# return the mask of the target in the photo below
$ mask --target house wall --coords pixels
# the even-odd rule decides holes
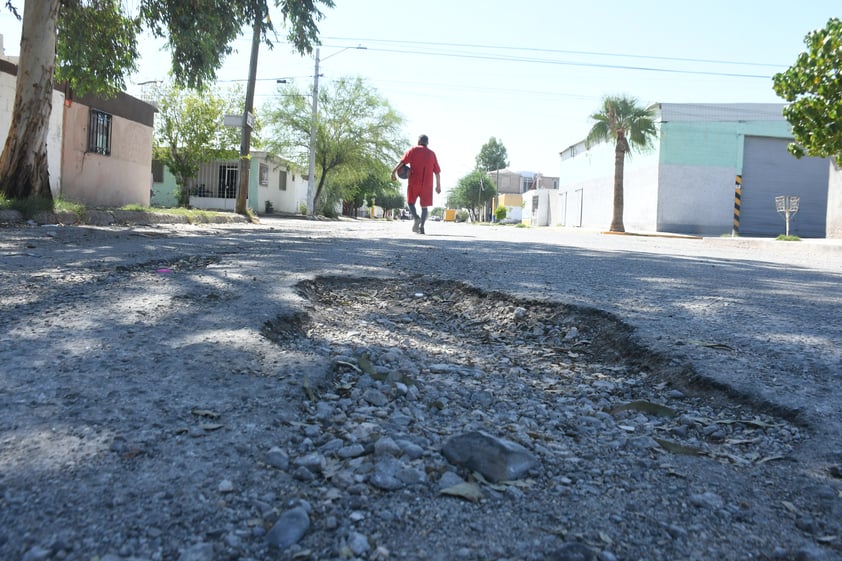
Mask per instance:
[[[582,144],[572,157],[562,156],[560,183],[555,203],[558,207],[558,215],[552,218],[552,223],[598,229],[606,229],[610,227],[613,215],[614,177],[614,143],[602,143],[587,149]],[[624,169],[624,224],[627,230],[655,230],[657,222],[658,150],[648,153],[636,153],[626,158]]]
[[[829,172],[828,201],[826,228],[826,237],[831,238],[842,239],[842,167],[838,163],[831,160]]]
[[[287,213],[298,213],[302,203],[306,204],[307,182],[295,166],[279,157],[263,152],[252,152],[250,162],[247,207],[258,214],[265,213],[267,200],[271,203],[274,212]],[[236,197],[230,198],[219,197],[219,166],[224,165],[238,165],[238,160],[218,160],[201,164],[195,185],[205,185],[207,196],[200,196],[196,188],[190,198],[191,207],[203,209],[231,211],[236,209]],[[281,173],[286,173],[286,190],[281,189]]]
[[[732,232],[736,174],[742,174],[745,136],[763,136],[777,138],[791,138],[789,124],[782,120],[771,121],[736,121],[730,122],[682,121],[661,123],[659,137],[659,152],[660,158],[657,230],[679,233],[705,235],[719,235]]]
[[[719,235],[731,232],[734,212],[735,179],[747,167],[754,170],[756,191],[758,182],[769,183],[756,172],[770,173],[779,168],[802,179],[804,189],[811,193],[819,187],[817,175],[811,172],[816,162],[795,160],[770,149],[752,155],[749,162],[744,161],[747,141],[757,144],[756,139],[771,139],[770,146],[791,139],[790,125],[781,114],[782,104],[660,104],[658,121],[659,133],[655,150],[647,154],[632,153],[625,161],[624,188],[624,224],[627,230],[648,230],[707,235]],[[614,146],[605,143],[586,149],[582,141],[561,152],[561,184],[558,197],[560,224],[593,228],[606,228],[610,226],[613,209]],[[746,190],[747,177],[743,176],[743,217],[751,216],[752,208]],[[826,210],[813,200],[811,206],[823,214]]]
[[[101,108],[94,102],[93,107],[82,102],[72,102],[64,111],[64,141],[62,195],[66,199],[83,203],[87,205],[117,207],[129,204],[150,206],[152,185],[151,174],[152,146],[153,131],[151,124],[134,121],[112,113],[111,146],[110,156],[88,152],[88,133],[90,112],[92,108],[110,113],[107,109]]]
[[[178,187],[175,177],[171,172],[168,167],[163,166],[163,174],[162,181],[158,182],[153,181],[152,185],[151,206],[166,208],[178,207]]]
[[[507,193],[498,195],[497,205],[506,207],[507,212],[505,221],[519,222],[522,220],[523,212],[523,195]]]
[[[304,178],[304,174],[292,164],[273,155],[262,153],[260,165],[266,166],[267,171],[265,184],[258,181],[258,188],[257,193],[258,207],[257,212],[264,213],[266,206],[266,201],[270,202],[275,212],[293,214],[299,212],[302,204],[306,206],[307,190],[307,182]],[[285,176],[285,189],[281,189],[282,176]]]
[[[61,167],[62,133],[63,122],[62,111],[65,97],[63,92],[54,88],[52,98],[52,105],[47,142],[47,156],[51,190],[54,198],[59,196],[61,191],[62,171]],[[4,144],[9,132],[14,108],[17,66],[9,61],[0,59],[0,131],[2,131]]]

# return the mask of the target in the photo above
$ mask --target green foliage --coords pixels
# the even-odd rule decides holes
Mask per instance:
[[[125,16],[121,11],[121,3],[115,0],[94,0],[87,2],[76,0],[65,0],[62,4],[58,25],[56,52],[56,81],[67,81],[74,93],[81,95],[91,91],[110,98],[125,88],[125,75],[136,70],[136,61],[139,57],[136,35],[140,32],[139,21]]]
[[[601,109],[590,116],[594,123],[586,138],[586,146],[590,147],[601,142],[618,142],[623,137],[627,144],[620,147],[627,153],[634,149],[644,151],[652,148],[657,135],[657,131],[654,119],[654,109],[641,107],[635,98],[616,96],[607,96],[603,100]]]
[[[497,222],[501,222],[506,219],[507,213],[507,207],[501,205],[496,208],[494,212],[495,218]]]
[[[797,236],[793,235],[788,235],[782,234],[778,236],[777,236],[776,240],[781,241],[801,241],[801,238]]]
[[[344,78],[319,90],[319,106],[315,140],[317,185],[314,195],[317,200],[328,201],[348,200],[348,188],[353,189],[366,182],[375,171],[387,177],[390,164],[399,158],[405,141],[401,136],[402,120],[385,99],[360,78]],[[279,89],[276,96],[264,109],[264,120],[269,131],[267,145],[274,152],[284,154],[306,169],[308,164],[312,112],[306,94],[291,84]],[[337,193],[322,194],[325,189],[333,190]]]
[[[222,65],[226,56],[232,52],[231,44],[245,27],[251,27],[257,23],[261,24],[261,33],[266,45],[270,48],[274,45],[269,39],[270,34],[274,36],[275,27],[267,17],[267,3],[263,0],[242,0],[221,2],[217,0],[174,1],[170,0],[145,0],[142,4],[140,16],[155,36],[167,38],[172,56],[172,69],[176,82],[191,87],[199,87],[214,80],[216,72]],[[324,17],[319,8],[319,4],[329,8],[334,5],[332,0],[274,0],[274,5],[281,8],[287,40],[295,52],[302,54],[312,52],[312,44],[318,44],[318,29],[316,23]]]
[[[798,158],[807,155],[821,157],[835,157],[837,161],[842,161],[842,67],[842,19],[830,18],[824,28],[810,32],[805,37],[806,50],[800,53],[791,67],[773,77],[773,85],[775,92],[789,103],[783,110],[783,114],[792,125],[795,142],[789,145],[789,151]]]
[[[430,216],[435,217],[444,218],[445,210],[443,207],[433,207],[430,211]]]
[[[465,208],[475,211],[496,196],[497,192],[493,180],[485,171],[475,170],[459,180],[456,186],[450,193],[447,204],[449,208]]]
[[[491,137],[487,143],[483,145],[475,160],[477,170],[484,170],[489,171],[503,169],[508,167],[509,163],[505,146],[499,141],[495,137]]]
[[[53,200],[39,197],[31,197],[20,199],[8,199],[0,193],[0,209],[7,210],[15,210],[19,212],[27,219],[32,217],[36,212],[49,210],[53,210]]]
[[[167,84],[158,93],[158,114],[155,119],[154,156],[165,164],[173,174],[179,187],[178,200],[183,207],[189,203],[189,190],[201,163],[220,158],[232,159],[238,157],[239,129],[224,127],[223,122],[224,114],[241,112],[243,104],[241,91],[234,89],[224,93],[208,88],[200,90],[184,89],[174,84]]]

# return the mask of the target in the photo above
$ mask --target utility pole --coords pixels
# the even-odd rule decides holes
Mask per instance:
[[[246,214],[251,162],[250,157],[250,140],[254,116],[252,115],[257,68],[257,64],[263,14],[261,9],[256,16],[256,20],[254,25],[253,38],[244,111],[241,126],[241,138],[239,172],[239,185],[236,202],[236,213],[241,214]]]
[[[307,195],[307,215],[311,217],[314,215],[315,209],[314,193],[315,189],[315,165],[316,143],[316,133],[318,114],[318,95],[319,65],[320,61],[319,54],[319,48],[315,48],[315,66],[311,118],[309,148],[308,182]]]
[[[318,106],[320,51],[317,47],[315,50],[315,66],[313,87],[311,121],[309,147],[308,181],[307,198],[307,210],[308,216],[313,216],[315,212],[315,167],[316,145],[316,136],[318,116]],[[359,45],[356,47],[346,47],[325,57],[325,59],[329,58],[350,49],[366,50],[366,47]]]

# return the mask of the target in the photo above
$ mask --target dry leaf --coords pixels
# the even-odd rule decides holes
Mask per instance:
[[[612,414],[628,410],[634,410],[661,417],[674,417],[677,413],[676,411],[668,407],[658,404],[645,401],[632,401],[630,403],[618,406],[611,410]]]
[[[473,502],[478,502],[484,497],[480,488],[476,483],[463,482],[459,484],[449,487],[440,491],[439,494],[461,498]]]
[[[705,453],[700,449],[665,440],[663,439],[655,438],[655,441],[666,450],[674,454],[697,456]]]
[[[782,503],[785,508],[792,513],[798,514],[799,512],[798,508],[792,503],[788,501],[782,501]]]
[[[219,424],[213,423],[215,424],[203,424],[199,427],[206,431],[213,431],[218,430],[224,427],[224,425],[223,424]]]
[[[215,419],[220,417],[219,413],[209,410],[194,408],[191,412],[193,415],[210,418]]]

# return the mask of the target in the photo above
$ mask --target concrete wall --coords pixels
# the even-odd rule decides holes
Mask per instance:
[[[306,204],[307,182],[302,173],[292,164],[276,156],[263,152],[255,152],[251,153],[247,205],[255,213],[263,214],[266,209],[266,201],[270,201],[274,212],[289,213],[298,213],[302,203]],[[220,165],[226,164],[237,165],[237,160],[217,160],[200,165],[197,184],[206,184],[210,194],[217,194],[219,185],[218,172]],[[225,198],[214,196],[206,196],[190,195],[190,206],[201,209],[233,211],[236,207],[236,198]],[[282,171],[286,176],[286,190],[280,188]]]
[[[51,189],[54,199],[60,195],[62,177],[61,170],[61,162],[63,114],[62,110],[65,97],[63,92],[54,89],[52,99],[52,106],[47,143],[48,169]],[[5,60],[0,60],[0,127],[4,146],[10,127],[14,108],[17,66]]]
[[[260,165],[266,166],[265,184],[261,183],[258,177],[258,187],[256,195],[258,203],[257,212],[264,213],[266,201],[271,203],[275,212],[290,213],[298,213],[302,204],[306,206],[307,190],[307,183],[304,173],[289,162],[267,153],[260,153],[258,166],[258,176],[260,173]],[[281,189],[281,174],[285,175],[286,183],[285,189]]]
[[[175,177],[166,166],[163,166],[163,181],[159,182],[153,182],[152,187],[152,192],[150,204],[158,207],[169,208],[178,207],[178,202],[177,185]]]
[[[562,160],[559,193],[559,216],[553,218],[553,223],[597,229],[609,229],[613,215],[614,181],[614,143],[602,143],[585,150],[584,146],[574,157]],[[624,225],[627,230],[652,231],[656,229],[658,178],[658,152],[636,153],[626,158],[624,168]]]
[[[153,132],[151,126],[124,118],[118,115],[112,115],[111,146],[110,156],[88,152],[88,134],[91,106],[80,102],[74,102],[65,108],[64,127],[64,152],[62,194],[64,198],[91,206],[119,207],[127,204],[150,205],[152,184],[151,177],[152,143]]]
[[[842,167],[831,159],[829,172],[828,199],[826,230],[826,238],[842,239]]]

